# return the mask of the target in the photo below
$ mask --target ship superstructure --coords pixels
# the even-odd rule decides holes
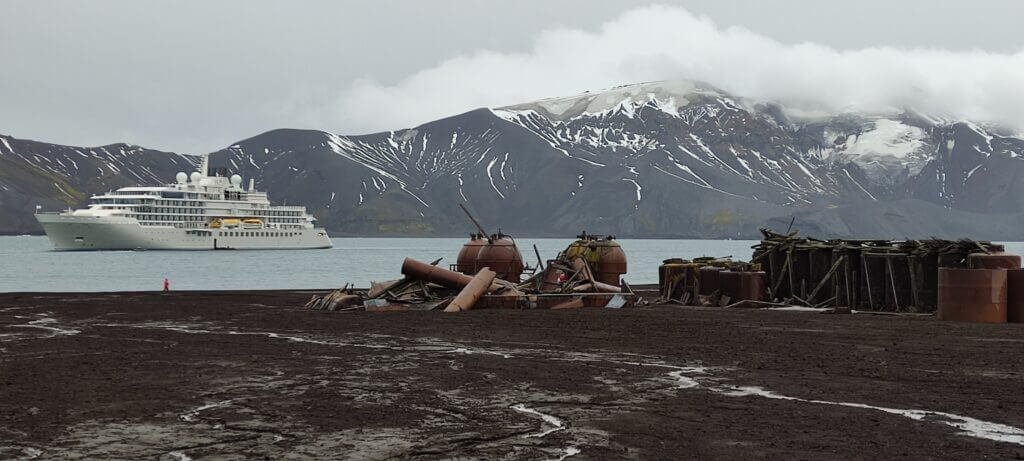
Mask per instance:
[[[235,249],[289,249],[330,248],[332,244],[326,232],[302,206],[273,206],[265,192],[255,191],[253,179],[246,188],[242,188],[242,178],[237,175],[227,176],[227,170],[218,168],[210,175],[208,160],[205,156],[198,172],[176,174],[176,183],[160,186],[126,187],[92,197],[87,208],[55,213],[36,212],[36,217],[57,250],[110,250],[155,249],[178,250]]]

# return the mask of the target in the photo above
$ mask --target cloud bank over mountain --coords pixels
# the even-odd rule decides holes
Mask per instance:
[[[355,81],[326,107],[306,116],[325,119],[325,127],[345,127],[348,131],[369,132],[402,128],[482,106],[494,107],[643,81],[690,79],[705,81],[744,97],[783,102],[792,108],[814,111],[881,111],[911,107],[929,113],[996,123],[1019,131],[1024,127],[1024,49],[1012,54],[981,51],[957,51],[876,47],[842,51],[815,43],[786,44],[744,28],[719,26],[708,18],[695,15],[682,8],[656,5],[631,10],[591,31],[566,28],[549,30],[537,36],[529,53],[506,53],[483,50],[454,57],[417,71],[392,84],[366,79]]]

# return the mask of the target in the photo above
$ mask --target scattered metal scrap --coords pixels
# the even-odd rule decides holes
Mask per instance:
[[[314,296],[305,306],[312,309],[385,311],[390,310],[430,310],[443,309],[448,313],[480,308],[551,309],[589,307],[628,307],[636,304],[637,296],[621,278],[628,268],[625,253],[613,237],[582,234],[555,258],[543,264],[537,251],[538,262],[527,279],[520,281],[524,266],[517,247],[511,237],[500,233],[485,237],[482,227],[473,220],[481,232],[473,235],[460,252],[457,264],[450,270],[438,266],[440,259],[430,264],[406,258],[401,267],[402,279],[372,284],[369,290],[357,290],[346,287],[323,296]]]

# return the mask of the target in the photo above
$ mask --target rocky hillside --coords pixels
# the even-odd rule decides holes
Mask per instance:
[[[797,228],[814,235],[879,237],[960,236],[1024,241],[1022,183],[1024,140],[967,122],[945,120],[911,111],[885,114],[796,114],[781,105],[745,100],[701,83],[660,81],[501,108],[481,109],[403,130],[359,136],[344,136],[321,131],[277,130],[255,136],[212,154],[212,163],[251,177],[279,203],[305,204],[337,235],[456,235],[470,230],[457,205],[464,202],[487,224],[521,235],[573,235],[580,230],[628,236],[734,238],[756,236],[758,226],[786,227],[795,215]],[[10,183],[0,169],[0,211],[20,222],[0,231],[36,231],[28,214],[39,196],[60,204],[81,200],[85,193],[112,188],[113,178],[101,184],[85,184],[83,178],[95,179],[96,169],[86,173],[62,166],[68,158],[94,158],[102,174],[107,154],[121,181],[149,183],[169,179],[196,159],[125,146],[107,146],[101,151],[25,142],[7,138],[12,147],[0,146],[0,161],[19,164],[18,177],[53,176],[76,186],[64,196],[50,181],[35,180],[33,190]],[[6,187],[20,195],[20,202],[11,208]]]
[[[80,205],[88,201],[89,195],[131,185],[163,183],[173,179],[173,172],[193,169],[199,159],[125,144],[117,144],[88,148],[65,146],[21,139],[0,135],[0,234],[29,233],[41,233],[42,229],[32,216],[37,205],[52,211]]]

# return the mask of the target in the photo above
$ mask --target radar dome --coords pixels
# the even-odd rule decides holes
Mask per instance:
[[[178,172],[176,175],[176,180],[178,184],[183,184],[187,181],[188,177],[186,173],[182,172]]]
[[[242,181],[242,177],[239,175],[235,174],[230,177],[230,180],[231,184],[237,187],[240,186],[240,185]]]
[[[192,172],[190,176],[190,178],[191,182],[196,183],[199,181],[202,175],[198,172]]]

